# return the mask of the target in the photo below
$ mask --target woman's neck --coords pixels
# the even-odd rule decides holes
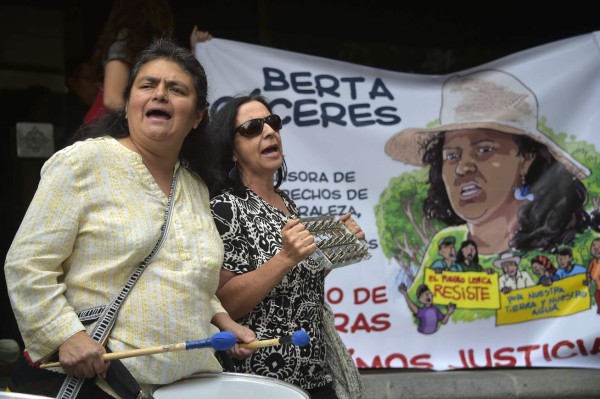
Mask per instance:
[[[263,200],[272,206],[278,209],[286,214],[290,214],[288,210],[280,195],[274,190],[274,178],[266,179],[255,179],[244,179],[244,184]]]
[[[178,154],[173,151],[164,151],[156,152],[137,143],[129,137],[126,137],[119,140],[125,147],[141,155],[141,157],[144,164],[163,192],[168,196],[170,192],[170,188],[176,163],[178,159]]]
[[[499,211],[482,221],[474,222],[468,222],[470,238],[477,243],[478,253],[485,255],[496,254],[506,251],[510,248],[509,243],[513,237],[518,228],[518,210],[521,205],[518,201],[513,201],[506,205]]]
[[[274,183],[273,179],[258,179],[255,178],[251,179],[244,179],[244,184],[255,193],[260,197],[267,202],[271,203],[271,200],[276,197],[280,197],[274,192]]]

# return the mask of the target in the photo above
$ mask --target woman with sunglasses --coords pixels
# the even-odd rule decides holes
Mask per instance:
[[[325,327],[333,327],[332,317],[325,307],[324,294],[325,269],[309,257],[317,248],[312,235],[300,222],[295,204],[279,188],[286,174],[281,134],[282,123],[280,117],[274,114],[265,98],[258,96],[238,96],[229,100],[213,116],[211,139],[218,142],[210,148],[219,152],[219,174],[208,186],[215,197],[210,201],[214,219],[225,246],[225,256],[217,295],[232,318],[255,332],[258,340],[290,335],[301,328],[311,336],[311,344],[302,348],[294,346],[274,346],[256,351],[251,357],[242,360],[234,359],[235,371],[273,377],[296,385],[306,390],[314,398],[329,398],[362,397],[362,388],[357,371],[337,333],[325,336]],[[330,362],[352,375],[353,387],[344,386],[344,392],[349,391],[355,395],[337,394],[331,375]],[[364,233],[348,214],[342,218],[350,230],[364,239]],[[330,349],[343,347],[343,362],[326,359]]]

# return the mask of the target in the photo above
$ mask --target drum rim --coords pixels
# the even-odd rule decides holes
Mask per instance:
[[[203,373],[199,373],[190,375],[182,378],[170,384],[166,384],[156,387],[152,390],[152,394],[162,387],[166,387],[181,381],[191,380],[195,379],[213,377],[222,375],[241,378],[248,379],[248,378],[252,379],[268,381],[277,385],[280,385],[292,389],[301,393],[308,399],[310,399],[310,396],[307,391],[296,385],[275,378],[252,374],[247,373],[225,372],[212,373],[210,372]]]

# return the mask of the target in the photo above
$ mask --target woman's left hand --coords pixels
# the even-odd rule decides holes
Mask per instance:
[[[226,312],[220,312],[214,316],[211,322],[222,331],[228,331],[234,334],[237,342],[246,343],[252,342],[256,340],[256,334],[250,329],[241,325],[233,320],[231,318]],[[234,347],[230,351],[231,355],[239,359],[247,358],[257,350],[255,349],[250,349],[242,348],[236,343]]]
[[[238,342],[244,343],[248,343],[252,342],[256,340],[256,335],[253,331],[248,328],[237,323],[235,323],[235,326],[232,326],[229,331],[235,334]],[[230,351],[231,355],[237,359],[243,359],[248,357],[254,353],[257,349],[251,349],[243,348],[236,344]]]
[[[364,240],[366,236],[364,232],[355,220],[351,217],[351,213],[346,213],[340,217],[340,221],[342,221],[348,230],[353,234],[360,240]]]

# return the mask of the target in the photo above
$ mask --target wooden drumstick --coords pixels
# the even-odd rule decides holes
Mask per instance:
[[[216,350],[226,350],[232,348],[236,342],[236,337],[232,332],[223,331],[215,334],[209,338],[178,343],[137,349],[111,353],[105,353],[102,360],[112,360],[161,353],[210,347]],[[47,368],[60,367],[60,362],[41,364],[39,367],[43,369]]]
[[[301,347],[309,344],[310,340],[309,336],[306,332],[302,330],[297,330],[293,335],[284,337],[263,340],[255,341],[250,343],[244,344],[239,344],[240,347],[250,349],[262,348],[263,347],[280,345],[291,344]]]

